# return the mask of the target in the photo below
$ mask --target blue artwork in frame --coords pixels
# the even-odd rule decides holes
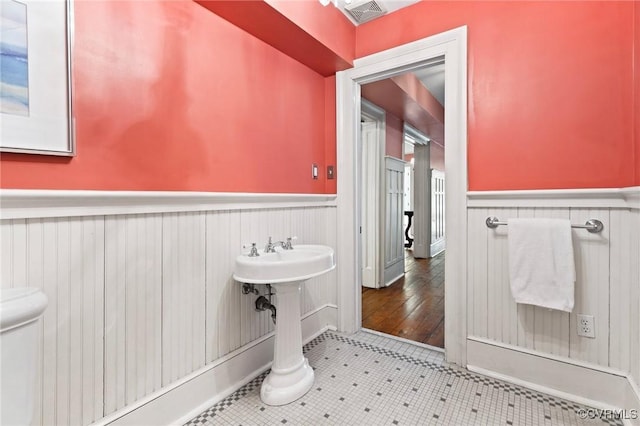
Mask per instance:
[[[2,133],[0,140],[0,152],[71,156],[75,155],[74,122],[72,104],[72,48],[73,0],[0,0],[0,126]]]
[[[0,20],[1,24],[0,47],[0,113],[29,116],[29,80],[28,57],[27,28],[27,5],[15,0],[3,0],[0,4]]]

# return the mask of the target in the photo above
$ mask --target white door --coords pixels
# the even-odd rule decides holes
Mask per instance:
[[[385,198],[384,221],[384,285],[387,286],[399,278],[404,275],[404,237],[402,225],[403,212],[404,170],[405,162],[401,160],[391,157],[385,157]]]
[[[380,224],[379,187],[381,167],[381,154],[378,128],[376,122],[364,122],[362,126],[362,197],[362,253],[362,285],[371,288],[380,288],[379,245]]]

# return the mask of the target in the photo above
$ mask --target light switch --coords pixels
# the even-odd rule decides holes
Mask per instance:
[[[312,178],[315,180],[319,179],[318,178],[318,165],[315,163],[313,163],[312,166]]]
[[[327,167],[327,179],[334,179],[334,166],[332,165],[328,166]]]

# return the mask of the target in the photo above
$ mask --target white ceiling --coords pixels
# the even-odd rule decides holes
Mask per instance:
[[[442,63],[428,66],[412,72],[418,78],[438,101],[444,106],[445,71],[445,65],[443,61]]]

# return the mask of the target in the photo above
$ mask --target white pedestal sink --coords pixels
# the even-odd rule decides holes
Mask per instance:
[[[317,245],[297,245],[291,250],[277,249],[276,253],[262,253],[257,257],[250,257],[246,254],[236,257],[234,279],[240,283],[271,284],[275,292],[277,312],[275,335],[274,358],[270,374],[263,381],[261,389],[261,400],[268,405],[284,405],[294,401],[304,395],[313,385],[315,373],[302,353],[300,298],[301,285],[305,280],[325,273],[335,268],[335,258],[333,249],[327,246]]]

